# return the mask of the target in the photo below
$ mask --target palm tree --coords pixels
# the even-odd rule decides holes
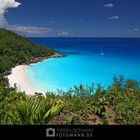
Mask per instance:
[[[51,119],[60,113],[64,106],[64,102],[61,100],[55,101],[51,98],[49,98],[42,96],[29,96],[23,95],[20,100],[15,103],[16,117],[11,119],[13,123],[14,122],[15,124],[15,119],[19,119],[18,123],[22,125],[28,125],[26,124],[33,125],[44,125],[48,123]]]

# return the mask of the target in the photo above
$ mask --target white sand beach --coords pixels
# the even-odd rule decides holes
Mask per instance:
[[[8,76],[6,77],[9,79],[9,83],[11,87],[15,87],[14,86],[16,83],[17,90],[23,92],[25,92],[27,94],[32,95],[36,92],[43,93],[43,92],[39,90],[34,87],[33,86],[28,79],[28,76],[26,70],[28,66],[26,65],[19,65],[21,66],[16,66],[16,67],[12,69],[11,74]]]

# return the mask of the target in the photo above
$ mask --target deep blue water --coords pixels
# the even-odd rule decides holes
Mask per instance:
[[[29,38],[33,41],[41,45],[44,45],[51,48],[54,48],[56,51],[65,55],[65,57],[61,58],[55,58],[44,61],[30,66],[28,69],[29,78],[33,85],[40,89],[44,91],[50,90],[55,92],[57,89],[61,89],[66,90],[75,85],[83,84],[88,85],[92,83],[98,84],[99,82],[103,86],[107,87],[112,81],[113,76],[118,76],[123,75],[127,79],[132,79],[136,80],[140,82],[140,38],[135,39],[129,38],[122,39],[108,38]]]

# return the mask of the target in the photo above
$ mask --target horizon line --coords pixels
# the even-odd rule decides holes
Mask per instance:
[[[23,37],[30,38],[94,38],[101,39],[99,38],[104,39],[102,38],[106,39],[104,38],[109,39],[109,38],[116,39],[122,39],[120,38],[124,39],[122,38],[127,39],[131,38],[134,39],[132,38],[136,39],[140,39],[140,37],[81,37],[75,36],[69,37],[71,36],[67,37],[47,37],[43,36],[45,37],[41,36],[43,37],[37,36],[39,37],[35,36],[25,36]]]

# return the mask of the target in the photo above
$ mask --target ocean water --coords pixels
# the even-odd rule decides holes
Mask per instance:
[[[104,38],[29,38],[33,41],[39,44],[44,45],[48,47],[53,48],[58,52],[64,54],[64,58],[52,58],[32,65],[27,69],[30,82],[37,88],[43,91],[55,91],[58,89],[66,90],[73,86],[82,84],[86,86],[92,83],[96,85],[99,83],[105,87],[109,86],[112,82],[114,76],[118,76],[122,75],[127,79],[132,79],[136,80],[140,82],[140,38],[135,39],[129,38],[122,39]]]

